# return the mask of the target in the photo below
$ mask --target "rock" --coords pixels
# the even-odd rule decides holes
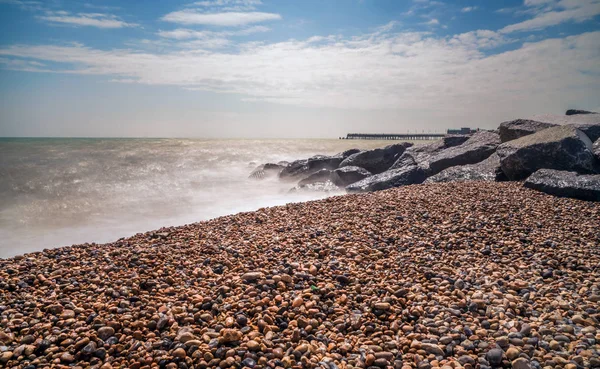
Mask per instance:
[[[304,186],[317,183],[320,182],[325,182],[331,180],[332,176],[332,171],[328,169],[322,169],[318,171],[299,181],[298,184],[300,187]]]
[[[498,129],[500,137],[502,143],[514,140],[537,132],[541,130],[556,126],[557,124],[541,122],[527,119],[516,119],[518,120],[509,121],[501,123]]]
[[[444,148],[448,148],[460,145],[467,141],[471,136],[472,135],[446,135],[442,140],[443,146]]]
[[[239,330],[235,329],[222,329],[220,332],[219,342],[222,343],[226,343],[235,342],[240,341],[243,335]]]
[[[444,357],[445,355],[444,351],[437,345],[428,343],[422,343],[420,347],[428,353],[436,356],[440,356]]]
[[[291,163],[287,166],[278,174],[281,179],[289,179],[294,180],[302,177],[306,177],[323,169],[333,170],[338,168],[343,159],[341,156],[333,156],[317,155],[308,159],[298,160]]]
[[[600,136],[600,114],[580,114],[576,115],[542,115],[534,116],[532,119],[542,122],[564,125],[570,125],[581,130],[585,134],[589,137],[592,142],[596,141]]]
[[[597,114],[599,113],[584,110],[574,109],[570,109],[566,111],[565,115],[569,116],[572,115],[592,114]]]
[[[447,147],[442,143],[437,143],[429,145],[425,147],[407,151],[390,169],[396,169],[408,167],[416,165],[424,171],[427,177],[437,174],[443,170],[451,167],[478,163],[483,161],[493,154],[500,143],[500,139],[498,134],[493,132],[481,131],[470,136],[468,140],[458,146]]]
[[[251,340],[249,340],[246,344],[247,348],[251,351],[259,351],[260,349],[260,345],[257,341]]]
[[[509,347],[506,351],[506,355],[508,359],[512,361],[518,357],[519,357],[520,352],[517,348],[513,347]]]
[[[594,142],[592,150],[598,160],[600,161],[600,138]]]
[[[374,309],[384,311],[390,310],[391,306],[389,303],[385,302],[374,303]]]
[[[579,130],[570,126],[557,126],[540,131],[534,134],[504,143],[498,147],[497,152],[500,158],[502,171],[512,180],[522,180],[539,169],[571,170],[583,173],[594,173],[597,168],[596,159],[592,153],[592,144],[588,137]]]
[[[502,350],[498,348],[493,348],[486,353],[486,359],[490,364],[493,367],[498,367],[502,365],[503,354],[504,354]]]
[[[253,170],[249,176],[249,178],[254,179],[262,179],[276,176],[290,163],[284,162],[280,162],[276,164],[274,163],[268,163],[260,165]]]
[[[540,169],[526,179],[524,185],[525,187],[544,192],[555,196],[576,198],[581,200],[600,201],[600,174],[594,175],[581,175],[575,172],[562,171],[546,169]]]
[[[60,361],[63,363],[71,363],[75,360],[73,356],[67,352],[63,352],[60,357]]]
[[[354,148],[356,149],[350,149],[336,155],[336,157],[341,157],[344,159],[345,159],[354,154],[361,152],[363,150],[358,149]]]
[[[104,326],[100,328],[99,328],[97,332],[98,337],[104,341],[113,336],[114,336],[115,332],[114,328],[113,328],[109,326]]]
[[[474,134],[466,141],[460,145],[451,147],[440,151],[428,160],[428,170],[430,176],[438,173],[447,168],[459,165],[463,165],[479,163],[492,155],[500,143],[499,134],[492,132],[482,131]]]
[[[422,169],[415,165],[414,166],[391,170],[363,179],[346,187],[347,191],[352,193],[361,192],[367,192],[383,190],[391,188],[414,184],[421,184],[425,179],[425,173]]]
[[[61,319],[71,319],[75,317],[75,312],[72,310],[67,309],[62,312],[60,316]]]
[[[183,343],[197,339],[193,333],[193,329],[190,327],[182,327],[177,333],[175,340],[176,341]]]
[[[250,272],[244,273],[241,277],[241,279],[247,282],[253,282],[258,280],[264,277],[263,273],[258,271],[256,272]]]
[[[347,166],[345,167],[339,168],[333,171],[331,178],[333,183],[341,187],[345,187],[351,184],[359,181],[372,175],[369,171],[363,168],[355,166]]]
[[[500,160],[497,154],[493,153],[490,157],[479,163],[474,164],[450,167],[426,179],[425,183],[451,182],[472,181],[500,181],[505,179],[504,173],[502,171],[500,165]]]
[[[512,366],[512,369],[531,369],[530,361],[524,358],[518,358],[511,362]]]
[[[374,174],[378,174],[383,172],[390,168],[399,157],[403,154],[405,150],[414,145],[411,143],[402,143],[398,144],[390,145],[384,148],[380,148],[361,152],[350,155],[350,156],[342,161],[339,166],[341,168],[351,166],[355,166],[360,167]]]
[[[302,298],[300,297],[298,297],[294,299],[292,303],[292,307],[296,308],[301,306],[304,302]]]
[[[173,351],[172,356],[179,359],[183,359],[187,356],[186,351],[182,348],[178,348]]]

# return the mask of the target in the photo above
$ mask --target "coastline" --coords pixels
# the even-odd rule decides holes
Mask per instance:
[[[475,182],[415,185],[372,193],[344,195],[220,217],[212,220],[148,232],[102,245],[87,244],[50,249],[0,261],[0,280],[2,325],[0,363],[7,366],[87,365],[93,367],[214,367],[313,367],[342,368],[374,366],[404,368],[482,368],[506,365],[522,368],[562,365],[598,366],[597,343],[600,339],[598,303],[600,280],[597,225],[600,220],[600,204],[550,196],[524,188],[520,183]]]

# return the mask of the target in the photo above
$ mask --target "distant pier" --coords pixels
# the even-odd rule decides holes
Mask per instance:
[[[353,133],[349,133],[345,138],[341,136],[341,139],[354,139],[373,140],[437,140],[442,138],[447,134],[443,133],[420,133],[392,134],[371,134]]]
[[[448,129],[446,133],[414,133],[392,134],[376,134],[354,133],[350,133],[345,137],[340,137],[340,139],[345,139],[382,140],[437,140],[452,134],[471,134],[476,132],[480,129],[472,129],[467,127],[463,127],[459,129]]]

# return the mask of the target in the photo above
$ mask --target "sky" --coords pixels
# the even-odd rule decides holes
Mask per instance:
[[[380,133],[439,132],[458,127],[494,129],[503,121],[545,113],[562,114],[569,108],[600,110],[600,0],[270,0],[134,1],[0,0],[0,136],[86,137],[336,138],[350,132]]]

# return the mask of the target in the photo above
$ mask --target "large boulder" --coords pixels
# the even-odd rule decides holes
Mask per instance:
[[[571,125],[579,129],[589,137],[592,142],[596,141],[600,136],[600,114],[578,114],[576,115],[540,115],[532,117],[532,119],[542,122],[563,125]]]
[[[333,170],[337,168],[343,159],[340,155],[333,156],[317,155],[308,159],[298,160],[292,162],[279,173],[279,177],[282,179],[296,180],[300,178],[306,177],[323,169]]]
[[[347,191],[352,193],[359,192],[367,192],[383,190],[391,188],[414,184],[420,184],[425,180],[426,176],[424,171],[419,167],[413,164],[413,166],[397,169],[389,170],[385,172],[371,176],[345,187]]]
[[[597,139],[593,145],[593,146],[592,150],[595,155],[600,162],[600,137],[598,140]]]
[[[373,174],[363,168],[358,167],[354,166],[348,166],[334,170],[331,177],[333,182],[337,185],[341,187],[346,187],[346,186],[359,181]]]
[[[411,143],[399,143],[381,148],[359,152],[351,155],[342,161],[339,167],[356,166],[363,168],[374,174],[382,173],[383,172],[390,168],[399,157],[403,154],[405,150],[414,145]]]
[[[568,116],[573,115],[578,115],[593,114],[597,114],[599,113],[584,110],[574,109],[570,109],[566,111],[566,115]]]
[[[539,169],[551,169],[573,171],[584,173],[594,173],[597,169],[596,159],[592,152],[592,143],[588,137],[579,130],[569,125],[549,128],[515,140],[504,143],[498,147],[497,152],[500,158],[502,170],[510,180],[519,180],[524,179]]]
[[[496,149],[500,143],[500,139],[497,133],[485,131],[481,131],[474,134],[463,143],[457,146],[447,147],[438,144],[430,145],[419,150],[410,151],[401,156],[391,169],[398,169],[415,165],[419,166],[425,172],[428,177],[436,174],[445,169],[455,166],[473,164],[480,162],[488,158]]]
[[[600,175],[583,175],[575,172],[554,170],[550,169],[540,169],[526,179],[524,186],[556,196],[564,197],[568,197],[592,201],[600,201]]]
[[[303,186],[316,183],[319,182],[325,182],[331,180],[332,176],[332,171],[328,169],[322,169],[318,171],[299,181],[298,185]]]
[[[289,163],[285,162],[281,162],[277,163],[268,163],[260,165],[257,167],[250,173],[249,178],[254,179],[262,179],[275,176],[279,174]]]
[[[428,178],[424,183],[452,182],[473,181],[500,181],[506,179],[500,167],[500,160],[497,154],[495,153],[480,163],[461,166],[456,166],[448,168],[435,175]]]
[[[525,119],[516,119],[518,120],[509,121],[501,123],[499,127],[499,132],[500,138],[502,143],[520,138],[534,133],[544,129],[556,126],[556,124],[548,123]]]

